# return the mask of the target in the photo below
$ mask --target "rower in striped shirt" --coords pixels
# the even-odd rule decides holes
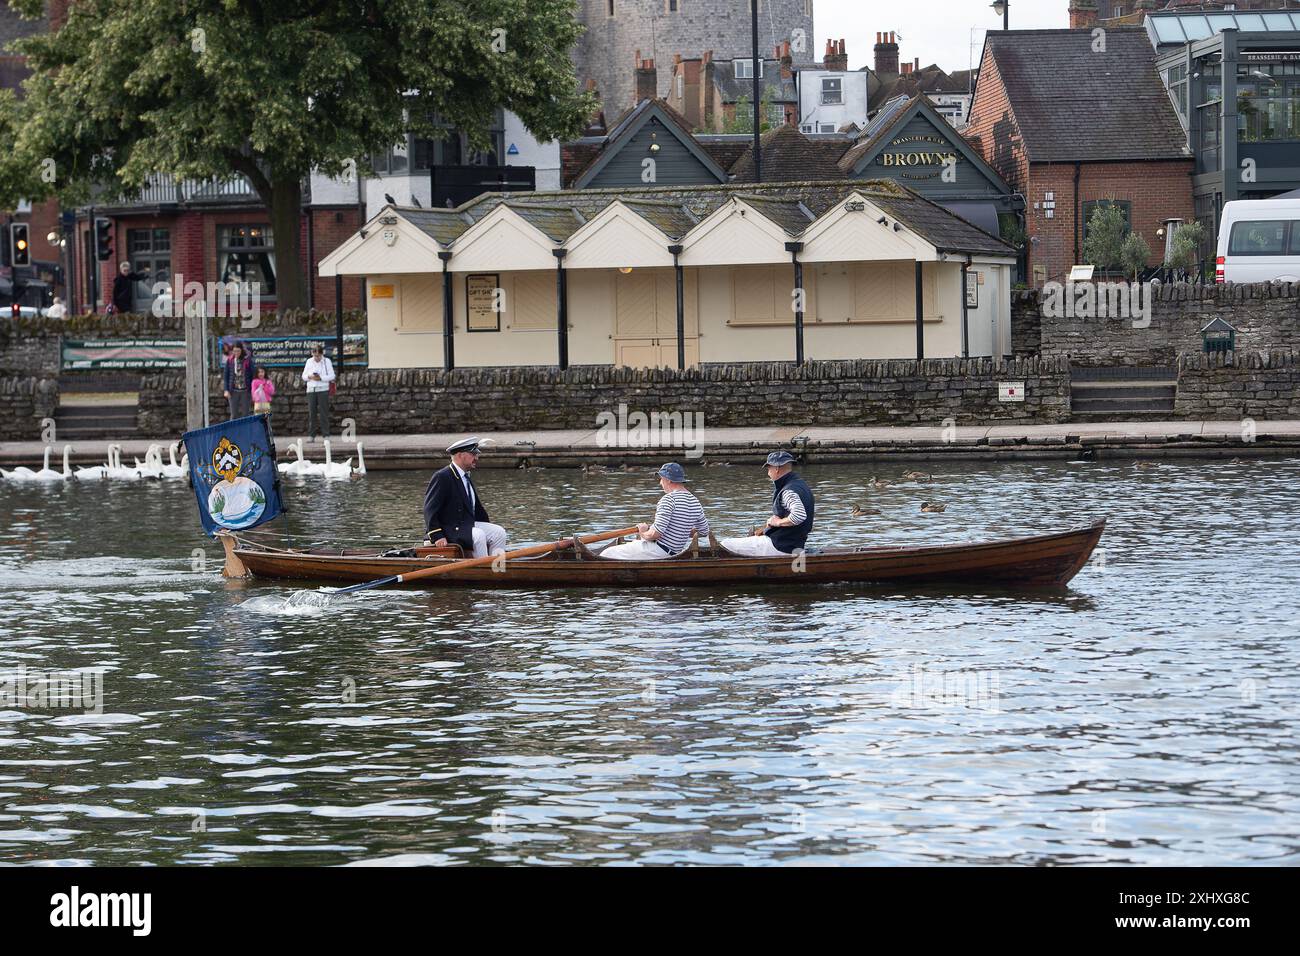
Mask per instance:
[[[665,493],[658,503],[653,524],[638,523],[639,540],[609,547],[600,552],[601,557],[625,560],[655,560],[671,557],[682,552],[689,546],[692,533],[707,537],[711,532],[698,499],[685,486],[686,476],[681,464],[669,462],[658,471],[659,484]]]

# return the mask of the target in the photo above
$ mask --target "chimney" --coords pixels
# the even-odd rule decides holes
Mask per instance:
[[[824,56],[824,69],[828,71],[843,72],[847,71],[847,57],[844,39],[836,41],[828,40],[826,52]]]
[[[874,57],[874,71],[879,74],[899,74],[899,49],[895,39],[893,30],[885,33],[878,34],[878,40],[873,49]]]
[[[71,0],[50,0],[47,4],[47,14],[50,24],[51,32],[56,32],[66,24],[68,17],[68,10]]]
[[[793,76],[793,64],[790,44],[789,41],[783,41],[777,48],[776,53],[780,66],[780,75],[783,80],[790,80]]]
[[[636,52],[636,65],[634,75],[634,106],[646,99],[657,98],[657,74],[654,59],[641,59],[641,52],[638,48]]]
[[[1090,29],[1097,24],[1098,16],[1098,8],[1095,0],[1069,0],[1069,29]]]

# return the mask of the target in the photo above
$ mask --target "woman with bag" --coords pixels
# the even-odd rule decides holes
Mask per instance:
[[[302,378],[306,384],[309,416],[308,429],[308,441],[313,441],[315,435],[319,434],[325,439],[329,439],[329,398],[334,389],[335,373],[331,361],[323,355],[323,345],[317,344],[312,347],[312,356],[306,361],[302,374]]]
[[[253,364],[251,356],[247,354],[243,343],[237,341],[232,344],[229,356],[224,363],[223,372],[223,394],[229,403],[231,421],[251,414],[251,388],[253,377]]]

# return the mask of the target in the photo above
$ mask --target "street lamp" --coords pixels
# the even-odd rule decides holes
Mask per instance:
[[[994,0],[991,6],[995,13],[1002,16],[1003,20],[1003,31],[1009,30],[1009,5],[1008,0]]]

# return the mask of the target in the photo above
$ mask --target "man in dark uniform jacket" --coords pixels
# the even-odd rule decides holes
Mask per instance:
[[[772,514],[767,520],[765,527],[749,537],[723,539],[720,544],[729,551],[752,557],[784,556],[802,550],[812,529],[815,509],[814,497],[808,485],[792,468],[794,456],[783,450],[769,455],[766,461],[767,474],[774,484]]]
[[[467,556],[481,557],[504,552],[507,540],[505,529],[491,522],[469,474],[476,469],[480,453],[478,438],[472,437],[457,441],[447,448],[452,463],[434,473],[426,489],[424,508],[426,534],[437,531],[440,536],[433,543],[438,546],[458,544]]]

